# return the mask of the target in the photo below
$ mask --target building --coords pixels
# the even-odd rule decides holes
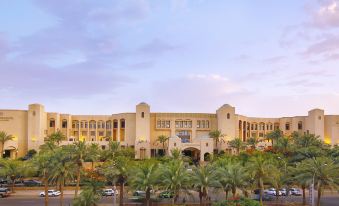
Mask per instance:
[[[288,135],[294,131],[319,135],[324,142],[333,145],[339,143],[339,115],[324,115],[324,110],[316,109],[309,111],[307,116],[284,117],[278,118],[257,118],[244,116],[235,113],[235,108],[227,104],[223,105],[214,113],[156,113],[150,112],[150,106],[145,103],[136,104],[136,111],[132,113],[124,113],[108,115],[75,115],[46,112],[44,106],[40,104],[30,104],[27,110],[0,110],[0,131],[4,131],[14,136],[13,140],[5,143],[4,150],[4,155],[14,158],[24,156],[28,150],[33,149],[38,150],[40,145],[44,143],[46,137],[55,131],[60,131],[68,138],[61,144],[70,144],[75,141],[82,140],[89,142],[96,142],[105,150],[110,138],[115,141],[119,141],[122,146],[135,148],[136,158],[148,158],[164,151],[162,145],[157,140],[158,135],[164,135],[170,137],[168,143],[168,151],[177,148],[199,160],[203,160],[207,154],[212,154],[214,150],[229,150],[228,141],[238,136],[244,141],[250,137],[264,138],[265,134],[278,128]],[[220,130],[224,136],[223,140],[217,145],[209,136],[209,132],[216,129]],[[263,146],[269,143],[262,142]]]

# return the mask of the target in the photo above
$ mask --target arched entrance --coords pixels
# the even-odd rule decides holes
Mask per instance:
[[[195,164],[198,163],[200,160],[200,150],[196,148],[192,147],[189,147],[184,149],[183,148],[182,153],[183,155],[191,158],[194,164],[195,162]]]
[[[3,158],[8,158],[15,159],[17,156],[17,150],[14,146],[10,146],[6,148],[5,148],[2,155],[3,155]]]

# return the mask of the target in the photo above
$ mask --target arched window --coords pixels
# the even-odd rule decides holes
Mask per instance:
[[[302,122],[300,120],[298,123],[298,130],[302,130],[303,128]]]
[[[144,118],[144,112],[141,112],[141,118]]]
[[[50,119],[49,126],[53,128],[55,127],[55,120],[54,119]]]
[[[287,123],[285,125],[285,130],[290,130],[290,125],[291,124]]]
[[[230,119],[230,113],[227,113],[227,119]]]
[[[68,120],[64,119],[62,121],[62,128],[67,128],[67,121]]]

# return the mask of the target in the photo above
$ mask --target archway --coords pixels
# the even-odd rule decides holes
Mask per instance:
[[[9,158],[14,159],[17,157],[17,148],[13,147],[15,146],[10,146],[6,148],[5,148],[2,155],[4,159],[5,158]]]
[[[182,153],[183,155],[191,158],[194,164],[197,164],[200,160],[200,150],[196,148],[192,147],[189,147],[184,149],[183,148]]]
[[[204,154],[204,161],[210,161],[211,159],[211,154],[207,152]]]

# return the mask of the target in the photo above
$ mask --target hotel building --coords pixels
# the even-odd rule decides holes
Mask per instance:
[[[31,149],[39,150],[39,146],[43,144],[47,136],[56,131],[60,131],[67,137],[61,144],[71,144],[75,141],[84,140],[89,143],[98,143],[104,150],[107,146],[109,139],[120,142],[121,147],[133,147],[136,153],[136,158],[146,158],[154,156],[163,151],[163,146],[157,140],[158,136],[163,135],[170,137],[166,146],[170,152],[174,147],[186,152],[200,160],[204,160],[207,154],[212,154],[215,149],[231,151],[227,142],[239,136],[244,142],[250,137],[264,138],[265,134],[279,128],[287,135],[295,131],[302,133],[308,133],[317,135],[326,143],[333,145],[339,143],[339,115],[324,115],[324,110],[314,109],[308,112],[307,116],[303,116],[272,118],[265,118],[249,117],[235,113],[235,107],[226,104],[217,109],[216,113],[159,113],[151,112],[149,104],[141,103],[136,106],[135,113],[123,113],[108,115],[76,115],[47,112],[42,104],[32,104],[28,106],[28,110],[0,110],[0,131],[4,131],[14,136],[13,140],[6,142],[4,148],[4,156],[17,157],[22,157]],[[218,129],[224,134],[223,140],[217,145],[209,136],[209,132]],[[270,144],[264,141],[258,146],[263,147]]]

